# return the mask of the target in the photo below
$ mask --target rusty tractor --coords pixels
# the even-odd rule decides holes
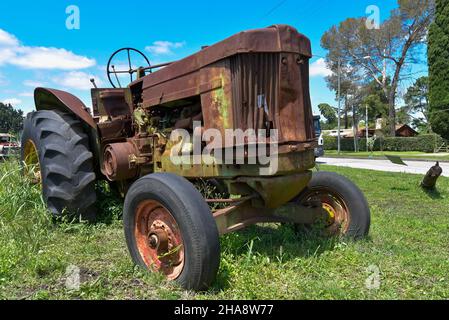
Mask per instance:
[[[113,53],[106,71],[113,88],[98,88],[92,79],[92,110],[70,93],[46,88],[35,88],[36,111],[27,115],[22,136],[22,161],[26,174],[39,181],[50,212],[56,217],[69,214],[88,220],[95,220],[95,183],[99,180],[106,180],[125,197],[123,219],[126,242],[133,262],[149,270],[162,273],[170,280],[175,280],[185,289],[202,290],[211,285],[218,271],[220,259],[219,236],[259,223],[290,223],[296,226],[321,226],[323,233],[360,239],[368,234],[370,225],[370,210],[362,193],[350,180],[333,173],[311,171],[315,166],[314,150],[317,146],[309,90],[309,60],[312,56],[310,40],[290,26],[277,25],[266,28],[242,32],[178,61],[152,66],[143,53],[133,48],[124,48]],[[230,131],[256,134],[220,140],[216,136],[228,137]],[[125,68],[113,63],[120,54],[127,56]],[[270,155],[269,162],[256,159],[253,150],[264,156]],[[140,66],[133,65],[131,57],[137,55],[144,63]],[[206,194],[200,192],[199,183],[214,191]],[[179,131],[188,134],[197,144],[192,143],[183,135],[172,135]],[[125,77],[131,81],[126,87],[121,87]]]

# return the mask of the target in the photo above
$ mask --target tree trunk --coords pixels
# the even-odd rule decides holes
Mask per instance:
[[[395,93],[392,89],[392,93],[390,93],[389,98],[389,103],[388,101],[389,107],[389,128],[390,134],[393,138],[396,134],[396,119],[395,100]]]

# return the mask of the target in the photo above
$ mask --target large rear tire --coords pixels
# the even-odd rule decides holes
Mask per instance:
[[[24,128],[22,136],[22,144],[21,157],[24,173],[30,175],[36,182],[41,184],[43,196],[51,213],[56,217],[61,217],[66,214],[72,217],[81,216],[82,220],[94,221],[96,212],[95,205],[96,200],[95,185],[96,178],[93,166],[93,155],[90,151],[88,137],[84,130],[81,122],[73,114],[56,111],[43,110],[28,114],[24,122]]]
[[[133,184],[127,193],[124,206],[124,225],[125,235],[129,251],[134,262],[147,269],[164,274],[168,280],[174,280],[187,290],[205,290],[212,284],[218,271],[220,260],[220,247],[218,230],[211,211],[201,195],[188,180],[179,176],[171,174],[151,174],[140,179]]]
[[[325,227],[325,234],[333,236],[342,236],[354,239],[361,239],[368,235],[370,227],[370,210],[365,197],[360,189],[352,182],[348,179],[335,173],[321,171],[314,174],[307,188],[300,194],[296,200],[302,204],[307,205],[320,203],[330,216],[324,221]]]

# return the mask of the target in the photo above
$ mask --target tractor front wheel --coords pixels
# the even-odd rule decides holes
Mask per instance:
[[[209,287],[214,280],[218,271],[220,259],[220,251],[219,236],[216,224],[210,209],[197,189],[187,179],[171,174],[151,174],[140,179],[133,184],[126,195],[124,207],[124,228],[127,245],[132,258],[135,263],[151,271],[162,273],[169,280],[174,280],[187,290],[203,290]]]

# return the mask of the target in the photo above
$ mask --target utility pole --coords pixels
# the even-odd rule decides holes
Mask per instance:
[[[352,109],[353,119],[353,126],[354,144],[354,152],[358,152],[358,145],[357,141],[358,135],[358,125],[356,125],[357,121],[355,106],[354,101],[353,102],[351,98]]]
[[[341,119],[340,121],[341,115],[341,59],[339,56],[338,61],[338,120],[338,129],[337,148],[337,153],[340,154],[341,150],[341,132],[340,134],[341,126]]]
[[[368,103],[366,106],[366,116],[365,120],[366,134],[366,148],[367,152],[369,152],[368,143],[369,130],[368,117]]]

